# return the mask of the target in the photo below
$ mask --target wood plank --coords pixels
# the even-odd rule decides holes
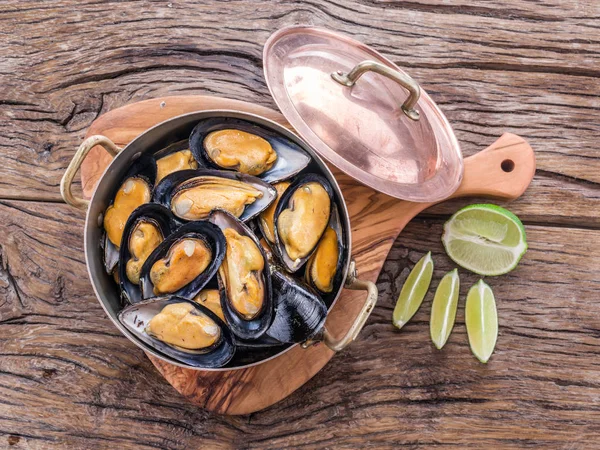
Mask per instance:
[[[600,159],[597,155],[599,97],[595,94],[598,86],[598,48],[593,20],[600,15],[598,2],[552,1],[533,5],[514,1],[493,6],[488,2],[462,2],[450,5],[424,0],[396,3],[380,2],[280,4],[275,9],[244,0],[228,4],[237,14],[235,22],[220,23],[213,6],[196,4],[185,9],[178,2],[148,3],[142,8],[129,2],[119,2],[107,11],[95,2],[81,2],[75,10],[67,0],[51,4],[39,1],[29,2],[27,8],[13,0],[4,4],[0,20],[8,36],[17,36],[0,47],[0,72],[4,88],[0,100],[0,163],[5,169],[0,185],[0,198],[59,200],[58,181],[91,122],[104,112],[133,101],[162,95],[208,93],[246,100],[273,107],[262,76],[261,47],[271,32],[288,23],[309,23],[343,31],[380,50],[413,74],[439,103],[454,126],[466,156],[474,153],[507,130],[526,137],[537,152],[539,171],[531,191],[540,194],[552,191],[552,201],[545,204],[532,197],[514,205],[515,211],[528,221],[582,224],[597,227],[600,222]],[[99,14],[106,23],[103,34],[88,33]]]
[[[194,448],[205,445],[211,448],[358,447],[367,442],[376,448],[396,448],[400,445],[451,448],[520,448],[536,446],[560,449],[566,441],[574,448],[594,448],[600,428],[600,403],[596,394],[599,387],[600,367],[597,363],[600,335],[598,326],[600,253],[589,251],[589,243],[600,241],[600,231],[526,226],[530,248],[519,267],[509,275],[488,279],[496,294],[500,321],[500,334],[496,351],[488,365],[480,365],[470,354],[464,328],[464,294],[477,277],[460,271],[462,285],[457,324],[444,351],[437,351],[429,342],[428,321],[431,293],[412,322],[399,332],[391,324],[392,305],[411,266],[429,249],[435,261],[434,287],[443,274],[454,267],[440,245],[441,220],[413,220],[395,243],[378,282],[382,297],[358,342],[332,360],[321,373],[292,396],[268,410],[241,418],[208,414],[184,401],[157,373],[141,352],[117,332],[103,313],[89,285],[82,257],[82,218],[66,206],[32,202],[0,201],[0,245],[3,251],[0,281],[0,445],[13,442],[16,448]]]

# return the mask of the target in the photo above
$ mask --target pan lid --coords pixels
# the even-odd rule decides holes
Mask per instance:
[[[325,29],[310,27],[288,27],[274,33],[265,44],[263,56],[265,77],[272,96],[283,114],[300,136],[324,158],[355,179],[381,192],[400,199],[422,202],[434,202],[449,197],[458,187],[462,178],[463,169],[462,154],[453,131],[444,115],[430,97],[411,77],[389,60],[364,44],[350,38]]]

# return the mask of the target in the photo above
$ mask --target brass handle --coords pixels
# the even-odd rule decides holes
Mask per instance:
[[[412,120],[419,120],[420,116],[418,111],[414,109],[420,97],[420,88],[418,83],[408,75],[391,68],[375,61],[367,60],[356,65],[350,72],[346,73],[341,71],[333,72],[330,76],[337,82],[348,87],[352,87],[359,78],[365,73],[369,71],[377,73],[395,81],[409,91],[409,96],[406,101],[402,104],[401,108],[405,115]]]
[[[378,296],[378,290],[375,283],[358,279],[355,266],[355,262],[351,261],[347,278],[345,288],[353,290],[367,290],[367,297],[362,309],[349,330],[344,336],[338,339],[333,336],[325,326],[317,336],[310,340],[303,343],[302,346],[306,348],[319,342],[323,342],[326,346],[335,352],[339,352],[355,340],[362,329],[375,306]]]
[[[72,194],[71,188],[74,177],[90,150],[97,145],[100,145],[108,151],[114,158],[121,149],[114,144],[109,138],[101,135],[93,135],[85,140],[80,146],[74,155],[61,180],[60,187],[61,195],[66,203],[76,208],[86,211],[89,204],[89,200],[77,197]]]

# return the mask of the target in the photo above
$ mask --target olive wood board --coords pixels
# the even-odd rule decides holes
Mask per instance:
[[[261,410],[285,398],[309,380],[335,355],[323,344],[304,349],[297,345],[282,355],[258,365],[243,369],[223,371],[206,371],[182,368],[148,355],[153,364],[173,387],[190,401],[205,409],[224,414],[246,414]],[[340,186],[349,211],[352,237],[352,257],[356,262],[359,278],[376,282],[391,247],[401,231],[412,218],[432,204],[397,200],[363,185],[330,165]],[[191,95],[157,98],[126,105],[100,116],[88,129],[86,137],[98,134],[105,135],[119,146],[124,146],[144,131],[161,122],[179,115],[197,111],[219,109],[236,110],[260,115],[290,128],[284,117],[272,109],[241,101],[211,96]],[[464,160],[465,169],[462,183],[452,197],[467,196],[483,196],[506,200],[516,199],[526,190],[535,173],[535,156],[529,144],[519,136],[506,133],[487,148]],[[344,290],[327,318],[327,327],[336,336],[341,336],[349,329],[365,301],[366,292]],[[96,183],[112,159],[102,147],[96,146],[80,167],[84,197],[90,198]],[[360,345],[360,337],[338,356],[339,359]]]

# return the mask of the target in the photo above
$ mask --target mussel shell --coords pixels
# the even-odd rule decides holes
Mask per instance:
[[[232,331],[238,338],[245,339],[256,339],[262,336],[270,326],[273,319],[274,310],[271,283],[271,276],[267,257],[257,238],[251,230],[246,225],[229,213],[221,210],[216,210],[211,213],[208,220],[216,225],[222,230],[228,228],[232,228],[241,235],[249,237],[256,245],[264,259],[264,268],[262,273],[264,284],[264,296],[262,309],[256,317],[250,320],[243,319],[233,308],[227,296],[227,292],[223,281],[218,273],[218,277],[222,309],[227,323],[230,327]]]
[[[131,283],[126,273],[126,266],[131,256],[129,245],[129,241],[132,233],[138,223],[143,220],[149,221],[156,225],[161,232],[163,239],[166,239],[177,226],[173,216],[168,209],[161,205],[153,203],[149,203],[138,207],[129,217],[124,229],[123,236],[119,253],[119,277],[121,292],[124,299],[130,303],[136,303],[142,300],[142,294],[139,285]]]
[[[188,238],[195,238],[202,239],[212,251],[212,260],[206,269],[192,281],[170,295],[192,300],[215,275],[225,255],[226,245],[225,238],[219,227],[207,221],[196,221],[185,224],[172,233],[151,253],[142,267],[140,279],[140,285],[143,299],[147,299],[155,296],[153,283],[150,278],[150,270],[155,262],[165,257],[171,248],[177,241]]]
[[[292,260],[286,252],[284,243],[279,235],[278,229],[279,217],[282,211],[287,208],[290,201],[294,193],[300,188],[306,184],[313,182],[321,184],[329,196],[330,200],[330,218],[332,209],[335,202],[335,197],[333,189],[324,176],[312,173],[308,173],[296,179],[283,193],[275,211],[274,217],[274,231],[276,242],[274,246],[276,255],[284,266],[285,269],[293,273],[300,269],[310,257],[316,248],[316,246],[304,257],[297,261]],[[321,237],[326,228],[325,228],[319,237]]]
[[[109,240],[106,232],[104,232],[103,237],[101,242],[101,246],[103,251],[103,261],[105,270],[107,274],[112,275],[116,268],[119,262],[119,249]]]
[[[288,343],[296,343],[303,342],[312,337],[320,331],[324,324],[327,316],[327,308],[324,302],[314,290],[299,280],[276,268],[273,268],[271,280],[275,304],[275,315],[271,326],[267,331],[267,335],[281,342]]]
[[[332,282],[333,288],[331,292],[322,292],[313,282],[310,275],[310,265],[311,261],[309,260],[305,267],[305,281],[322,296],[328,305],[332,302],[327,301],[329,297],[336,294],[342,283],[344,269],[348,254],[346,246],[344,242],[344,232],[338,210],[337,205],[333,205],[330,220],[328,226],[336,232],[338,249],[339,250],[338,259],[336,266],[336,270]]]
[[[266,182],[272,183],[290,178],[306,168],[311,161],[311,157],[296,144],[273,131],[252,122],[234,118],[220,118],[204,119],[198,123],[190,135],[189,144],[190,149],[198,161],[202,160],[205,166],[223,170],[227,170],[215,163],[208,154],[204,146],[204,140],[209,133],[225,129],[235,129],[259,136],[268,141],[277,155],[277,159],[271,168],[258,177]]]
[[[256,177],[236,172],[207,169],[202,168],[194,170],[186,170],[175,172],[163,178],[154,191],[154,200],[171,210],[171,200],[178,192],[181,184],[190,179],[202,176],[213,176],[235,180],[249,184],[263,193],[262,197],[257,199],[254,203],[247,205],[242,214],[239,220],[247,221],[252,219],[269,206],[276,196],[276,191],[271,185]]]
[[[146,344],[158,351],[178,361],[194,367],[205,368],[219,368],[227,364],[233,356],[236,348],[233,336],[225,323],[209,309],[190,300],[174,296],[158,297],[153,299],[140,302],[125,308],[118,316],[119,320],[133,335]],[[220,328],[220,337],[218,341],[201,353],[191,352],[173,347],[147,334],[145,329],[150,320],[166,306],[173,303],[190,303],[199,311],[214,321]]]

